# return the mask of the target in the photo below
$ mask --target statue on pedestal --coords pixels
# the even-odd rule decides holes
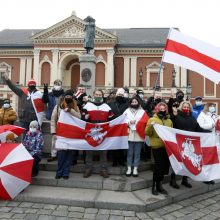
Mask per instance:
[[[86,23],[84,30],[85,34],[84,39],[84,47],[86,50],[88,55],[91,49],[92,50],[94,47],[95,30],[95,19],[91,18],[93,17],[88,16],[88,17],[83,20],[87,22]]]

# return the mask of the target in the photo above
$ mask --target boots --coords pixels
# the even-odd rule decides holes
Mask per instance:
[[[126,176],[129,177],[131,176],[132,172],[131,167],[129,165],[127,168]]]
[[[179,186],[176,182],[176,176],[173,172],[171,175],[170,186],[171,186],[176,189],[179,189]]]
[[[138,177],[138,172],[137,167],[134,167],[133,172],[133,177]]]
[[[160,182],[157,182],[156,185],[156,190],[160,193],[166,195],[169,193],[163,188],[161,180]]]
[[[182,183],[181,184],[188,188],[192,188],[192,186],[188,181],[188,177],[187,176],[183,176],[182,179]]]
[[[153,181],[152,190],[152,194],[154,195],[158,195],[158,191],[156,189],[156,183],[157,182]]]

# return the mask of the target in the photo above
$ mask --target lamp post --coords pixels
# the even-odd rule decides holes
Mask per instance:
[[[143,85],[142,79],[143,75],[142,67],[141,66],[139,73],[139,86],[142,87]]]
[[[176,72],[174,67],[173,69],[172,74],[172,87],[176,87],[175,80],[176,76]]]
[[[188,84],[186,88],[186,90],[187,100],[190,101],[191,96],[192,92],[192,88],[191,84]]]

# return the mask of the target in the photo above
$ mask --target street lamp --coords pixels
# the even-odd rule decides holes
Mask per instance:
[[[192,92],[192,88],[191,84],[188,84],[186,88],[186,90],[187,100],[190,101],[191,96]]]
[[[175,83],[176,73],[175,68],[173,68],[172,75],[172,87],[176,87]]]
[[[143,75],[142,67],[141,66],[139,73],[139,86],[142,87],[143,85],[142,79]]]

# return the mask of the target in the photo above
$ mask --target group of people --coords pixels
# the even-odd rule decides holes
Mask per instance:
[[[51,156],[47,162],[58,160],[56,175],[55,179],[68,179],[71,165],[77,163],[78,151],[74,150],[55,148],[57,123],[59,119],[61,110],[78,118],[91,123],[98,123],[110,121],[121,115],[125,116],[128,127],[128,150],[99,151],[100,161],[100,175],[105,178],[109,177],[107,162],[109,155],[112,159],[112,166],[124,165],[127,164],[126,177],[137,177],[140,162],[141,150],[144,148],[151,148],[150,155],[152,154],[154,162],[152,194],[157,195],[160,193],[167,194],[167,191],[163,187],[162,183],[164,176],[169,173],[170,164],[164,144],[152,126],[156,123],[166,126],[188,131],[201,132],[215,132],[215,128],[218,117],[214,103],[209,103],[203,104],[202,97],[195,97],[195,104],[193,107],[190,102],[184,99],[184,94],[182,90],[177,90],[176,97],[172,96],[167,103],[164,99],[160,91],[154,91],[154,95],[146,100],[145,99],[143,90],[138,90],[130,98],[128,88],[119,88],[114,95],[110,94],[104,94],[102,90],[95,89],[91,98],[86,93],[86,89],[83,85],[79,85],[75,93],[71,90],[63,91],[61,80],[55,80],[52,90],[49,93],[47,85],[44,86],[44,92],[40,94],[36,87],[36,83],[33,79],[29,81],[27,90],[22,89],[13,84],[6,74],[5,80],[10,89],[19,96],[18,112],[19,122],[22,127],[26,128],[27,132],[23,138],[23,143],[34,159],[33,176],[37,176],[39,169],[39,163],[42,157],[42,151],[44,142],[41,130],[41,122],[40,117],[42,103],[47,107],[43,109],[46,113],[46,118],[51,121],[51,129],[52,139]],[[0,112],[0,121],[12,124],[16,119],[16,114],[10,106],[10,100],[6,99]],[[91,176],[93,171],[93,155],[94,151],[84,151],[85,171],[82,177],[87,178]],[[171,178],[170,185],[177,189],[179,188],[174,171],[171,171]],[[186,176],[182,176],[182,183],[185,187],[192,187]],[[8,115],[7,120],[4,115]]]

